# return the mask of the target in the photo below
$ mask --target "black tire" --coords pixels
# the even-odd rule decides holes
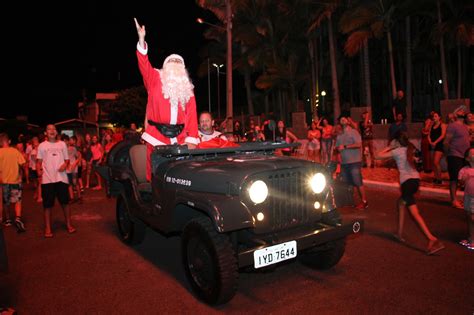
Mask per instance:
[[[182,255],[185,272],[192,289],[198,298],[211,305],[216,305],[223,304],[232,299],[236,292],[238,280],[238,268],[236,256],[228,235],[219,233],[215,229],[210,219],[206,217],[200,217],[190,221],[184,228],[182,238]]]
[[[312,249],[302,253],[301,258],[302,263],[310,267],[315,269],[319,269],[323,270],[331,268],[337,264],[343,256],[345,251],[345,238],[337,240],[331,241],[318,248]],[[323,214],[322,221],[326,224],[334,226],[340,225],[342,221],[340,214],[337,210],[334,210]]]
[[[130,213],[129,208],[127,203],[122,196],[117,197],[116,214],[116,218],[119,235],[120,239],[125,243],[129,245],[134,245],[142,243],[145,236],[146,228],[144,224],[140,222],[133,221],[130,217]]]

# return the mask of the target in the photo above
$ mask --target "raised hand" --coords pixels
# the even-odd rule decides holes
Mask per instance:
[[[138,36],[140,40],[144,39],[146,34],[145,26],[144,25],[140,26],[140,25],[135,17],[134,20],[137,31]]]

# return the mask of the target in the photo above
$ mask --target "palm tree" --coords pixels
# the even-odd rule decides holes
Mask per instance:
[[[393,18],[395,10],[395,2],[390,0],[368,1],[362,0],[356,2],[344,12],[339,24],[342,33],[349,34],[344,49],[347,56],[352,56],[358,53],[364,46],[365,41],[372,38],[381,38],[386,34],[389,59],[389,63],[391,83],[392,97],[395,98],[397,89],[394,66],[392,37],[390,32],[393,25]]]
[[[333,108],[334,120],[335,122],[341,113],[340,100],[339,86],[338,81],[336,61],[336,56],[335,39],[332,22],[332,16],[335,12],[339,5],[339,0],[332,0],[334,1],[318,2],[320,8],[314,12],[311,23],[309,23],[307,33],[311,34],[314,31],[321,26],[322,21],[327,20],[328,30],[329,46],[329,50],[331,69],[331,78],[333,93]]]
[[[449,93],[446,67],[444,43],[443,35],[442,33],[439,39],[440,52],[441,64],[442,79],[443,91],[444,99],[449,99]],[[442,21],[441,10],[441,5],[440,0],[437,0],[437,11],[438,27],[441,28]]]
[[[440,19],[440,10],[441,2],[437,1],[438,26],[435,30],[435,38],[439,43],[439,44],[444,46],[443,36],[448,34],[448,38],[454,39],[454,44],[456,45],[457,53],[457,99],[461,98],[462,76],[462,65],[461,50],[463,45],[468,47],[474,44],[474,21],[473,17],[474,13],[474,6],[471,1],[456,1],[455,3],[452,1],[443,1],[446,14],[444,21]],[[443,92],[445,89],[443,85]]]

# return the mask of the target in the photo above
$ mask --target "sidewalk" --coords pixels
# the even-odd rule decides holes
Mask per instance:
[[[377,167],[375,168],[363,168],[362,173],[364,185],[371,188],[380,188],[399,191],[399,176],[397,168]],[[433,173],[427,174],[421,171],[420,192],[423,195],[432,195],[449,198],[449,179],[447,173],[443,173],[442,178],[443,182],[441,185],[433,184]],[[457,194],[462,197],[464,193],[460,190],[458,190]]]

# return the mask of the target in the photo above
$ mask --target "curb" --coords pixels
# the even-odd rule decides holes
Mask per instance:
[[[372,188],[382,189],[394,191],[399,191],[400,187],[399,183],[379,182],[381,181],[368,180],[364,179],[363,182],[364,186]],[[434,188],[428,187],[420,186],[420,194],[424,196],[430,196],[445,197],[450,198],[450,194],[449,189]],[[464,197],[464,192],[458,190],[457,196]]]

